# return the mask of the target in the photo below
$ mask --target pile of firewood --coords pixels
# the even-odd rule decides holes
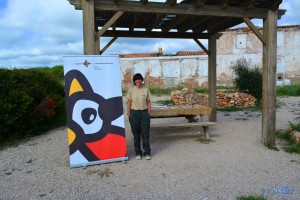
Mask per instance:
[[[223,93],[223,92],[217,94],[217,107],[221,108],[228,107],[245,107],[254,106],[255,104],[256,98],[248,94],[244,93]],[[174,103],[176,105],[180,106],[187,105],[185,106],[198,105],[208,105],[208,95],[196,93],[193,89],[192,89],[185,88],[180,91],[179,90],[171,92],[171,99]]]
[[[208,99],[207,95],[197,93],[192,89],[185,88],[180,91],[179,90],[171,92],[171,100],[175,103],[173,104],[181,106],[184,105],[207,105],[208,103]]]
[[[221,108],[226,107],[244,107],[255,106],[256,98],[248,94],[244,93],[240,93],[236,92],[237,93],[221,93],[217,94],[217,107]]]

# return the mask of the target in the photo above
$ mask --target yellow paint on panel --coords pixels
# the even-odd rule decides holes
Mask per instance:
[[[76,135],[72,130],[68,128],[68,139],[69,145],[73,143],[76,137]]]
[[[78,92],[83,91],[83,89],[80,84],[78,80],[77,80],[75,77],[72,81],[70,88],[69,95],[70,96],[75,93]]]

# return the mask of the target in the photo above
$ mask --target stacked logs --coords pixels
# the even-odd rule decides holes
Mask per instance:
[[[171,99],[174,103],[174,104],[179,106],[188,105],[207,105],[208,103],[208,99],[207,95],[197,93],[192,89],[185,88],[180,91],[179,90],[171,92]]]
[[[228,107],[246,107],[255,106],[256,98],[248,94],[244,93],[240,93],[236,92],[237,93],[221,93],[217,94],[217,107],[221,108]]]
[[[231,107],[244,107],[255,106],[255,101],[256,101],[255,97],[245,93],[223,93],[223,92],[217,94],[217,106],[218,108]],[[179,90],[171,92],[171,100],[173,101],[175,105],[181,106],[202,105],[208,105],[208,95],[196,93],[193,89],[192,89],[185,88],[180,91]]]

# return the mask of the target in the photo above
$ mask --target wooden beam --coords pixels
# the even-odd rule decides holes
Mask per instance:
[[[279,7],[279,6],[282,2],[282,0],[272,0],[269,7],[270,8],[273,10],[277,10]]]
[[[265,46],[266,43],[266,39],[259,31],[255,26],[250,20],[249,18],[243,18],[244,21],[255,34],[261,41]]]
[[[120,16],[122,16],[124,12],[122,11],[117,11],[117,12],[105,25],[101,28],[102,29],[98,31],[97,36],[98,37],[99,37],[113,24],[118,20]]]
[[[165,38],[184,39],[191,39],[195,38],[202,39],[208,39],[210,38],[210,34],[204,33],[193,33],[189,32],[185,33],[175,32],[158,32],[154,31],[150,32],[144,31],[136,31],[132,32],[128,31],[114,31],[108,30],[101,36],[104,37],[119,37],[138,38]]]
[[[229,0],[222,0],[221,7],[222,9],[226,9],[229,5],[230,7],[230,2],[232,1]]]
[[[255,4],[255,0],[246,0],[244,4],[245,10],[249,10],[255,7],[254,2]]]
[[[106,50],[117,38],[118,37],[113,37],[115,38],[112,38],[100,52],[100,55],[102,55]]]
[[[262,143],[266,146],[275,146],[276,117],[276,75],[277,53],[277,11],[268,10],[268,18],[263,21],[263,33],[266,38],[267,43],[263,47],[263,68],[262,101]]]
[[[100,38],[95,37],[95,53],[96,55],[100,55]]]
[[[82,14],[83,12],[83,32],[84,50],[84,54],[87,55],[94,55],[96,54],[95,37],[95,23],[94,4],[94,0],[90,0],[88,1],[86,0],[82,0],[82,5],[83,9]]]
[[[210,117],[210,121],[216,122],[217,120],[217,116],[216,97],[216,83],[217,77],[216,73],[217,63],[216,50],[217,52],[216,40],[217,40],[215,36],[213,35],[211,35],[211,37],[208,41],[208,46],[210,54],[209,53],[208,60],[208,91],[209,89],[208,96],[208,106],[212,108],[212,112]]]
[[[148,2],[148,0],[140,0],[142,4],[147,4]]]
[[[205,0],[197,0],[195,4],[197,8],[199,8],[205,5]]]
[[[207,49],[206,48],[198,39],[194,38],[193,38],[196,43],[200,46],[203,51],[206,51],[204,52],[208,55],[210,55],[210,51]]]
[[[165,0],[167,1],[164,3],[169,4],[172,6],[174,6],[177,2],[177,0]]]

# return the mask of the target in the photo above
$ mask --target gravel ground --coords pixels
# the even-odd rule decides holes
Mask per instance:
[[[300,199],[300,154],[289,154],[282,150],[278,151],[269,150],[261,144],[261,114],[257,112],[236,112],[230,113],[218,112],[218,125],[210,128],[210,135],[214,142],[203,144],[193,139],[204,135],[196,128],[151,128],[152,159],[148,161],[144,159],[136,161],[134,157],[133,141],[128,122],[126,117],[126,130],[129,161],[90,166],[85,168],[69,168],[69,156],[66,127],[59,128],[44,135],[32,138],[16,146],[0,151],[0,199],[151,199],[190,199],[223,200],[235,199],[243,195],[261,195],[265,193],[269,199]],[[288,128],[288,121],[295,122],[300,115],[300,97],[279,98],[282,105],[277,111],[277,129]],[[167,118],[165,119],[153,119],[153,123],[183,122],[185,118]]]

